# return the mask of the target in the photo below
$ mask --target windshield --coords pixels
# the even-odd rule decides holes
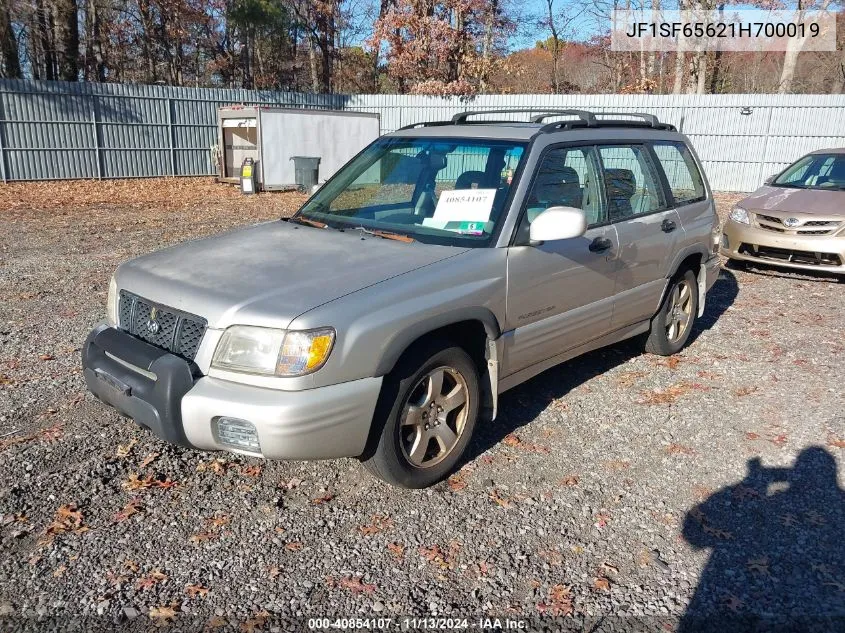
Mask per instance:
[[[525,149],[525,143],[484,139],[412,137],[385,137],[376,141],[344,167],[305,204],[296,217],[319,222],[336,229],[357,228],[406,235],[422,242],[461,246],[486,246],[503,218],[503,210],[514,174]]]
[[[774,181],[773,185],[794,188],[840,190],[845,189],[845,154],[812,154],[802,158],[788,168]]]

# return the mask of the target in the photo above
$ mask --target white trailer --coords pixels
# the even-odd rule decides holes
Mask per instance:
[[[380,135],[380,114],[345,111],[288,108],[275,106],[233,106],[218,107],[218,115],[219,181],[235,183],[239,181],[241,164],[246,157],[251,157],[255,162],[256,183],[261,190],[289,189],[296,186],[293,156],[320,157],[319,174],[320,182],[325,181],[350,159]]]

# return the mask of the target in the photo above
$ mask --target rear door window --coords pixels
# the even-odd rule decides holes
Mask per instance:
[[[657,142],[652,145],[659,163],[664,172],[674,199],[675,207],[707,199],[703,180],[691,153],[684,143],[678,142]]]
[[[666,208],[666,204],[655,168],[645,147],[641,145],[609,145],[598,148],[603,170],[607,203],[610,221],[614,222],[652,213]]]

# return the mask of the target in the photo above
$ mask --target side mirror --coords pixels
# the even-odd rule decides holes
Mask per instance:
[[[532,244],[578,237],[584,234],[587,229],[587,222],[584,212],[580,209],[571,207],[555,206],[547,209],[538,215],[530,225],[529,236]]]
[[[774,174],[767,177],[764,181],[764,185],[771,185],[775,180],[779,174]]]

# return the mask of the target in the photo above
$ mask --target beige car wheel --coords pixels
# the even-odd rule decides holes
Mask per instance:
[[[679,273],[671,280],[665,296],[658,312],[652,319],[651,328],[645,346],[645,350],[650,353],[667,356],[675,354],[682,349],[689,339],[698,310],[698,285],[697,278],[694,272],[689,269]]]

